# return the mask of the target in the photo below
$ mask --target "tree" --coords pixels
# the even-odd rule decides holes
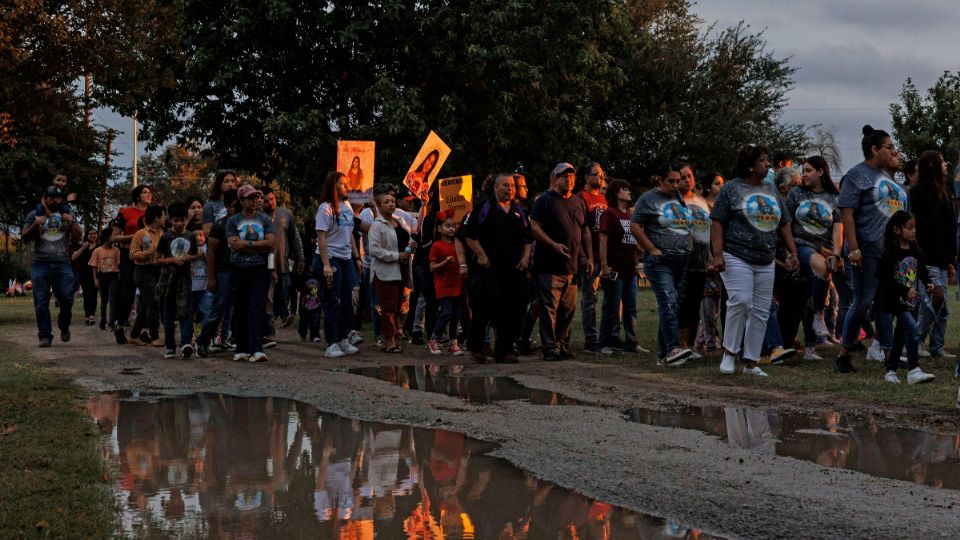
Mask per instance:
[[[960,134],[960,73],[945,72],[927,92],[926,96],[922,96],[911,79],[907,78],[900,95],[900,102],[891,104],[890,109],[894,134],[901,152],[907,159],[916,159],[925,150],[937,150],[949,161],[957,162],[960,145],[958,138]]]
[[[826,128],[818,124],[811,127],[813,131],[813,135],[806,149],[806,154],[811,155],[818,155],[824,158],[831,169],[835,174],[841,171],[842,163],[840,150],[834,134],[836,127]]]

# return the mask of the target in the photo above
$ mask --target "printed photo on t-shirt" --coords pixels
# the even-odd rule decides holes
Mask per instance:
[[[43,228],[41,235],[44,240],[50,242],[60,241],[64,236],[65,233],[61,214],[57,213],[53,213],[48,216]]]
[[[781,210],[777,202],[776,198],[771,195],[763,193],[754,193],[746,196],[743,201],[743,211],[749,223],[756,229],[762,232],[770,232],[776,230],[779,224],[781,217]]]
[[[887,178],[881,178],[874,184],[874,198],[876,206],[885,216],[890,217],[897,211],[906,209],[908,199],[907,194],[900,185]]]
[[[710,224],[709,213],[707,209],[696,204],[689,204],[687,209],[690,214],[691,223],[690,228],[691,233],[695,241],[699,243],[709,243],[710,237]]]
[[[675,201],[667,201],[660,206],[660,225],[674,233],[680,235],[688,235],[690,232],[690,227],[692,220],[692,216],[687,208]]]
[[[238,236],[242,241],[258,241],[264,239],[264,232],[262,223],[258,220],[252,219],[247,219],[239,222],[237,226]]]
[[[813,235],[822,235],[832,228],[834,217],[834,209],[826,201],[815,199],[808,199],[799,204],[795,213],[795,218],[804,231]]]
[[[185,238],[179,237],[172,240],[170,244],[170,252],[173,258],[181,258],[187,256],[190,248],[190,242]]]

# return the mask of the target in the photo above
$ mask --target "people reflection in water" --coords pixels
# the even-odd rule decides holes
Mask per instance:
[[[647,536],[698,537],[697,531],[590,500],[483,455],[493,447],[457,433],[361,422],[319,412],[311,406],[283,399],[230,397],[206,394],[188,399],[169,399],[153,402],[122,400],[114,396],[97,396],[87,406],[104,435],[104,452],[119,469],[118,488],[123,508],[124,533],[137,536],[280,537],[316,537],[365,538],[406,536],[410,538],[610,538]]]

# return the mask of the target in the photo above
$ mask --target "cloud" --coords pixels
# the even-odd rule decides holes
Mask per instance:
[[[957,5],[953,2],[921,0],[913,0],[908,3],[897,0],[874,0],[870,2],[825,2],[822,7],[824,14],[836,23],[862,27],[867,30],[874,31],[879,35],[887,35],[891,32],[901,32],[908,33],[917,31],[928,32],[937,29],[949,28],[953,32],[958,18]]]

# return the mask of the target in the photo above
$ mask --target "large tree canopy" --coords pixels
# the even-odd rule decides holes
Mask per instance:
[[[434,129],[454,148],[445,172],[483,174],[499,169],[523,168],[541,186],[555,162],[599,160],[616,176],[640,180],[669,159],[693,159],[699,169],[728,169],[740,144],[763,141],[773,148],[800,152],[806,142],[803,128],[778,123],[794,69],[765,50],[763,38],[742,27],[702,31],[686,0],[349,0],[320,4],[304,0],[177,0],[179,53],[165,55],[165,68],[175,83],[135,104],[145,125],[144,135],[158,146],[173,137],[209,150],[221,164],[276,179],[300,195],[315,194],[324,173],[334,167],[336,139],[373,139],[378,142],[377,170],[381,179],[399,180],[428,131]]]
[[[960,147],[960,73],[945,72],[927,92],[923,97],[911,79],[907,79],[900,94],[900,102],[891,104],[890,108],[894,133],[901,151],[907,158],[915,159],[925,150],[939,150],[946,160],[957,163]]]

